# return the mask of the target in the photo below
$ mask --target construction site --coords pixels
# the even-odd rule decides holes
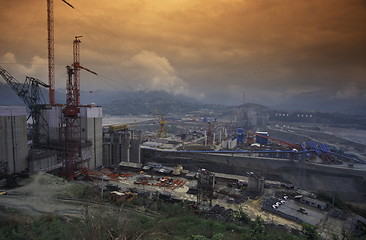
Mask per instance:
[[[65,102],[61,103],[55,101],[53,1],[48,0],[48,83],[28,75],[22,83],[4,68],[0,66],[0,74],[16,95],[21,99],[25,106],[0,106],[0,205],[21,210],[31,214],[50,213],[80,217],[83,210],[79,205],[73,205],[77,198],[55,197],[56,193],[67,187],[69,183],[91,186],[96,189],[95,198],[101,201],[107,200],[119,204],[141,199],[143,208],[148,210],[159,200],[169,203],[185,204],[198,214],[218,221],[233,222],[243,208],[252,220],[259,216],[267,223],[283,226],[289,231],[300,229],[303,223],[319,226],[325,239],[331,239],[332,232],[340,236],[343,231],[360,234],[358,230],[366,225],[366,219],[354,212],[340,209],[334,203],[334,198],[366,210],[366,146],[360,143],[354,143],[299,126],[270,119],[269,114],[251,109],[239,108],[235,115],[224,118],[207,117],[204,113],[176,117],[170,120],[156,108],[152,111],[155,119],[134,123],[103,124],[102,106],[81,104],[80,93],[82,87],[80,83],[81,73],[95,75],[99,74],[83,66],[80,59],[83,53],[82,36],[70,36],[70,51],[73,57],[65,68],[66,79],[56,79],[65,83]],[[43,177],[47,183],[42,187],[38,181]],[[312,118],[311,114],[297,117]],[[73,8],[66,0],[62,2]],[[43,93],[49,93],[46,99]]]

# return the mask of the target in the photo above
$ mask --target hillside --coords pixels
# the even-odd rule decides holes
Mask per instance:
[[[112,115],[145,114],[149,114],[154,112],[156,106],[160,112],[164,114],[170,113],[173,114],[183,114],[190,113],[201,110],[205,110],[207,112],[213,111],[218,112],[224,111],[227,109],[232,109],[232,107],[221,105],[207,104],[203,104],[196,101],[183,96],[177,96],[167,93],[163,91],[153,91],[149,92],[141,92],[125,93],[123,98],[116,100],[103,104],[103,111],[108,114]]]
[[[337,93],[330,91],[315,91],[313,92],[300,93],[280,103],[276,104],[270,104],[271,108],[277,109],[281,109],[285,110],[294,111],[302,110],[323,112],[340,113],[352,115],[366,115],[366,95],[355,95],[344,97],[337,96]]]

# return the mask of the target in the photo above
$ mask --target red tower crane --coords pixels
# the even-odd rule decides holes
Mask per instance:
[[[83,36],[76,36],[73,42],[73,62],[72,66],[67,66],[67,74],[68,76],[66,86],[66,104],[63,110],[62,137],[63,143],[63,154],[64,160],[63,165],[63,169],[61,174],[68,178],[74,178],[82,170],[81,163],[82,165],[81,144],[81,123],[79,114],[80,112],[80,69],[86,70],[96,75],[96,73],[80,65],[80,44],[81,42],[79,38]]]
[[[55,72],[54,68],[55,63],[54,54],[54,19],[53,4],[53,0],[47,0],[47,16],[48,38],[48,67],[49,89],[49,101],[51,105],[55,105]],[[63,2],[72,8],[75,8],[65,0],[62,0]]]
[[[81,36],[75,36],[75,40],[73,42],[73,58],[74,62],[72,66],[73,66],[74,70],[74,85],[75,101],[77,106],[81,105],[80,104],[80,69],[83,69],[95,75],[97,75],[97,73],[84,67],[80,65],[80,44],[81,42],[79,38],[83,37]]]

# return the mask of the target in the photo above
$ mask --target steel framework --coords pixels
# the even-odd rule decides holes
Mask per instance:
[[[0,66],[0,74],[9,85],[12,89],[21,99],[29,109],[31,111],[27,119],[32,118],[32,129],[33,131],[32,136],[33,144],[37,146],[45,146],[49,144],[49,137],[48,124],[46,120],[41,113],[41,110],[45,108],[45,104],[46,102],[42,92],[41,87],[49,88],[50,86],[46,84],[40,80],[32,77],[26,77],[24,83],[21,83],[17,80],[8,72]]]
[[[166,138],[167,136],[166,126],[167,122],[168,121],[164,120],[163,114],[159,112],[158,108],[157,107],[156,105],[154,109],[154,110],[157,116],[157,120],[159,121],[159,127],[157,133],[157,138]]]
[[[55,86],[54,59],[54,21],[53,4],[53,0],[47,0],[47,17],[48,37],[48,76],[50,89],[49,90],[49,101],[51,105],[55,105]]]
[[[61,132],[61,137],[63,144],[63,168],[60,174],[68,178],[73,178],[82,171],[82,145],[81,132],[80,109],[80,69],[86,70],[96,75],[96,73],[80,65],[80,44],[81,42],[79,38],[83,36],[76,36],[73,42],[73,62],[72,66],[67,66],[67,74],[68,76],[66,84],[66,104],[63,110],[63,114]]]
[[[82,160],[81,151],[81,141],[80,116],[79,118],[80,109],[75,100],[75,92],[72,81],[75,71],[75,69],[67,65],[67,71],[68,77],[66,87],[66,105],[63,110],[63,114],[61,132],[61,137],[63,148],[63,168],[60,174],[70,179],[81,167]]]
[[[212,205],[212,201],[214,190],[215,177],[214,174],[204,169],[200,169],[198,172],[198,178],[197,187],[198,191],[197,198],[197,204],[199,209],[207,211],[211,209]]]
[[[55,67],[54,46],[54,19],[53,0],[47,0],[47,16],[48,48],[48,76],[50,89],[49,90],[49,103],[52,105],[56,104],[55,103]],[[65,0],[61,0],[69,6],[74,9],[74,7]]]

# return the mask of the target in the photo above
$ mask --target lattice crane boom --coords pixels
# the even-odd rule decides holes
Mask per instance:
[[[9,85],[12,89],[21,99],[30,110],[32,111],[36,105],[41,104],[45,104],[45,101],[42,93],[40,87],[41,86],[47,88],[51,87],[49,85],[36,78],[30,77],[27,76],[25,82],[21,83],[17,80],[8,72],[2,67],[0,65],[0,74]]]
[[[47,88],[51,87],[49,85],[36,78],[30,77],[27,76],[23,84],[18,81],[8,72],[0,66],[0,74],[9,85],[12,89],[21,99],[30,110],[30,114],[27,118],[32,117],[33,125],[33,141],[35,145],[41,144],[46,145],[49,143],[47,122],[41,114],[41,109],[46,102],[43,95],[41,90],[41,86]],[[40,121],[44,124],[41,127]]]
[[[56,104],[55,103],[55,68],[54,47],[54,19],[53,0],[47,0],[47,16],[48,48],[48,77],[50,89],[49,90],[49,103],[52,105]],[[61,0],[69,6],[74,9],[74,7],[69,3],[65,0]]]

